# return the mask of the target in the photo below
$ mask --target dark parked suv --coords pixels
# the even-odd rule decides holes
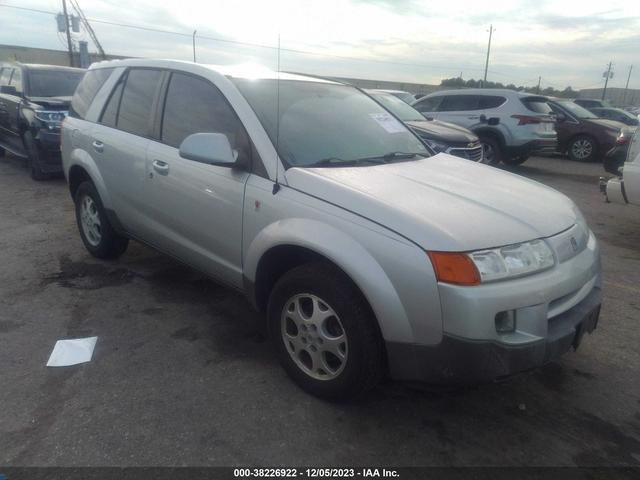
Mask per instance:
[[[49,174],[62,172],[60,149],[60,126],[67,113],[71,98],[84,73],[83,69],[45,65],[10,63],[12,64],[0,64],[0,156],[9,151],[18,156],[26,159],[33,179],[40,180],[46,178]]]
[[[570,100],[554,98],[550,98],[548,103],[555,114],[557,122],[556,129],[558,136],[558,151],[566,154],[573,160],[588,162],[589,161],[600,161],[615,145],[625,125],[616,121],[599,118],[591,112]]]

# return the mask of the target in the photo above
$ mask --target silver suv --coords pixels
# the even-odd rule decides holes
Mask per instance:
[[[427,117],[463,126],[478,135],[484,147],[486,162],[496,164],[501,162],[512,165],[520,165],[532,154],[555,151],[557,147],[557,137],[555,127],[555,120],[545,97],[522,93],[506,89],[463,89],[461,90],[438,91],[415,102],[411,105]]]
[[[336,82],[242,67],[217,67],[174,61],[128,60],[99,63],[90,69],[77,90],[62,130],[63,161],[82,239],[89,253],[101,259],[123,255],[130,238],[142,241],[245,293],[256,308],[266,313],[267,326],[284,369],[300,386],[321,397],[342,398],[361,394],[386,374],[401,380],[457,383],[483,381],[539,366],[578,345],[584,333],[596,328],[601,300],[601,278],[598,243],[574,203],[562,194],[527,179],[441,153],[432,158],[419,139],[378,103],[354,87]]]

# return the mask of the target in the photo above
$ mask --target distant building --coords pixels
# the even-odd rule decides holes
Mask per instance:
[[[0,61],[15,61],[25,63],[45,64],[50,65],[69,66],[69,57],[67,51],[8,45],[0,45]],[[103,60],[97,53],[90,53],[89,58],[90,62],[97,62]],[[74,65],[80,65],[80,53],[76,51],[74,54]],[[126,58],[127,57],[107,55],[108,59]]]
[[[640,89],[628,89],[625,95],[625,88],[611,87],[607,89],[606,96],[606,100],[615,106],[631,106],[640,107]],[[602,95],[603,89],[584,89],[579,91],[579,98],[592,98],[601,99]]]

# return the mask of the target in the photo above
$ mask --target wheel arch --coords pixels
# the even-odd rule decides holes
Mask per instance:
[[[93,183],[97,190],[104,207],[107,209],[112,209],[111,199],[102,176],[94,161],[85,151],[78,149],[74,149],[70,155],[70,163],[67,169],[65,168],[70,194],[73,199],[79,185],[85,180]]]
[[[504,149],[507,143],[504,134],[500,131],[496,129],[484,127],[481,127],[473,129],[473,133],[475,133],[478,137],[485,136],[489,136],[493,137],[498,140],[502,149]]]
[[[288,219],[271,224],[261,231],[251,243],[246,252],[244,265],[246,289],[252,302],[259,310],[264,311],[273,287],[279,278],[292,268],[311,261],[324,261],[330,263],[343,273],[355,286],[360,292],[370,308],[384,340],[412,341],[414,338],[412,329],[401,301],[392,283],[382,268],[369,252],[353,238],[332,226],[315,220],[301,219]]]

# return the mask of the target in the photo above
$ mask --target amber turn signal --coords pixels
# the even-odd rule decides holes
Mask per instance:
[[[434,267],[437,279],[440,282],[469,286],[481,284],[481,277],[474,263],[467,255],[462,253],[440,252],[427,252]]]

